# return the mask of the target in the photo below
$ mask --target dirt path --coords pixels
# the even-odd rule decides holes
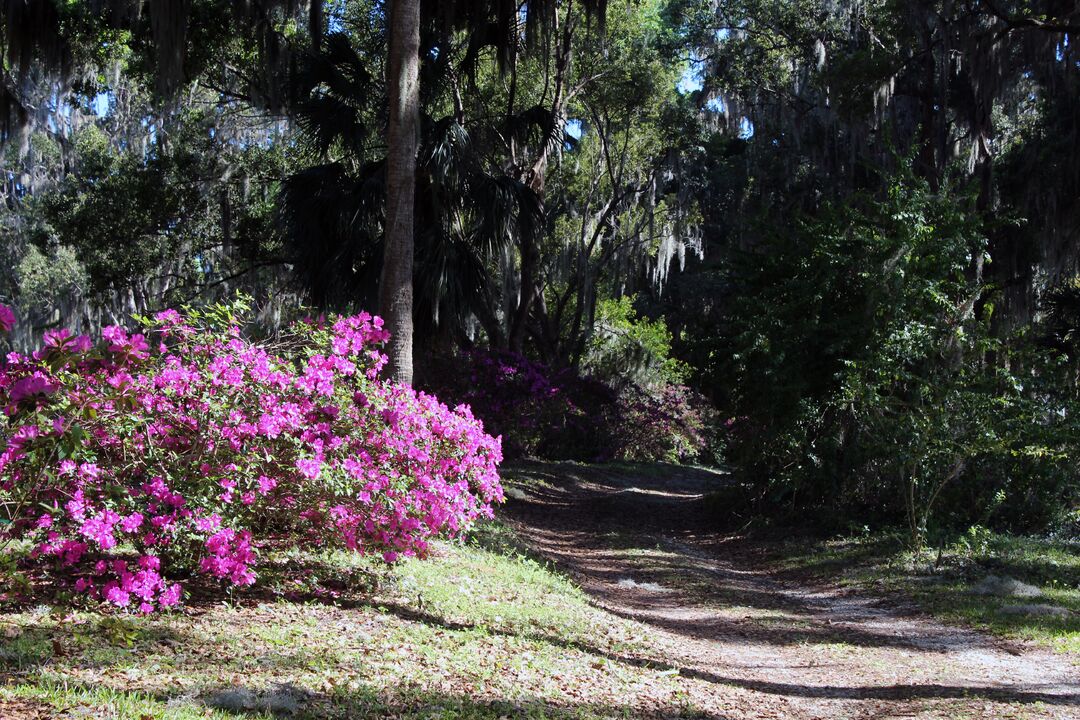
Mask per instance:
[[[702,513],[702,495],[718,476],[704,471],[656,472],[565,465],[528,465],[519,470],[523,490],[516,491],[506,510],[530,545],[572,575],[600,608],[644,624],[656,651],[652,656],[618,657],[618,661],[669,667],[686,679],[691,703],[717,718],[1080,718],[1080,669],[1075,658],[1003,641],[969,630],[947,626],[904,607],[830,589],[781,582],[755,566],[752,555],[738,539],[718,537]]]

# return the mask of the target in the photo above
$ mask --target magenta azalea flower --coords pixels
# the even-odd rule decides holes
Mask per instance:
[[[39,372],[35,372],[34,374],[20,379],[14,383],[10,392],[10,397],[13,402],[18,403],[28,399],[35,399],[52,394],[57,389],[58,385]]]

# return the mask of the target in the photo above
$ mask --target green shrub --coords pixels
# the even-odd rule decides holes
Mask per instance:
[[[735,388],[736,431],[732,433],[731,457],[753,488],[760,511],[794,512],[826,522],[855,519],[906,523],[913,545],[924,544],[935,523],[961,528],[976,523],[995,523],[1022,530],[1043,529],[1057,522],[1076,501],[1075,447],[1076,405],[1061,383],[1062,357],[1021,337],[1003,339],[991,328],[994,292],[981,281],[987,246],[965,198],[946,190],[935,192],[908,171],[896,180],[886,197],[861,197],[844,207],[826,207],[815,216],[798,219],[795,233],[777,233],[743,259],[741,297],[728,318],[735,340],[725,363]]]

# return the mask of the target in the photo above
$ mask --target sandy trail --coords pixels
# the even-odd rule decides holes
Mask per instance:
[[[670,667],[686,679],[692,702],[714,718],[1080,718],[1080,667],[1076,658],[943,624],[902,605],[840,590],[779,581],[755,563],[753,549],[740,539],[721,536],[713,530],[703,512],[702,495],[723,480],[714,473],[692,470],[643,470],[536,464],[523,466],[518,474],[531,481],[508,504],[507,513],[530,545],[574,577],[596,604],[610,613],[644,623],[658,652],[652,657],[616,657],[623,662]]]

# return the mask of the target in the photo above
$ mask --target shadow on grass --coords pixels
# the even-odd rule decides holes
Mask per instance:
[[[1080,543],[1052,543],[1024,538],[1015,538],[1010,540],[1002,539],[992,543],[986,554],[977,558],[978,564],[987,571],[1023,579],[1027,582],[1043,585],[1054,583],[1071,588],[1080,588]]]
[[[441,615],[401,604],[378,602],[377,609],[403,620],[455,632],[484,632],[492,635],[525,639],[617,663],[623,667],[669,672],[719,686],[733,687],[784,698],[904,700],[931,699],[980,699],[994,702],[1070,706],[1080,705],[1080,687],[1066,688],[1030,684],[1016,687],[955,685],[938,683],[900,683],[888,685],[860,686],[839,684],[815,685],[735,677],[713,669],[675,665],[662,660],[606,650],[590,643],[546,633],[494,628],[467,622],[456,622]],[[292,704],[299,710],[287,710],[288,703],[273,707],[297,717],[450,717],[454,718],[523,717],[637,717],[648,714],[635,707],[582,703],[563,704],[537,699],[481,701],[464,696],[447,696],[421,689],[388,690],[363,684],[357,688],[322,696],[300,691]],[[141,621],[132,621],[131,626],[97,628],[106,638],[113,634],[114,653],[91,649],[75,665],[103,669],[121,666],[140,656],[149,644],[179,644],[187,650],[186,666],[215,667],[214,647],[198,649],[201,638]],[[56,632],[30,626],[21,650],[14,654],[15,662],[2,668],[22,675],[52,658],[50,648]],[[317,653],[283,653],[271,651],[246,660],[262,669],[288,670],[310,666],[314,660],[332,667],[346,661],[335,657],[317,657]],[[241,715],[257,714],[271,707],[260,700],[262,690],[232,688],[232,710]],[[357,598],[333,603],[343,609],[375,607],[370,600]],[[785,643],[809,635],[806,630],[775,628]],[[219,687],[199,690],[196,701],[224,693],[231,688]],[[681,717],[682,708],[661,708],[658,717]],[[162,701],[176,701],[175,696],[162,696]],[[877,642],[878,638],[864,638],[863,642]]]
[[[99,717],[114,717],[118,720],[136,720],[154,710],[169,708],[173,717],[187,710],[191,717],[200,717],[212,713],[214,718],[292,718],[296,720],[311,720],[384,718],[438,720],[491,720],[510,718],[599,720],[637,718],[684,718],[688,720],[736,720],[733,716],[705,712],[679,704],[619,704],[573,699],[554,701],[526,695],[515,698],[477,698],[464,694],[413,687],[382,687],[368,683],[353,684],[327,692],[314,692],[286,683],[257,686],[243,684],[208,686],[185,692],[171,692],[167,690],[129,692],[102,688],[85,683],[69,682],[51,692],[42,693],[57,706],[80,706],[83,712],[109,708],[109,714]],[[14,707],[18,704],[43,712],[50,707],[32,695],[9,701],[0,700],[0,711],[8,701]]]
[[[184,635],[169,627],[147,623],[138,618],[110,615],[106,615],[84,624],[51,625],[38,623],[10,628],[0,644],[0,676],[26,673],[55,660],[75,654],[85,657],[87,663],[114,664],[122,659],[129,659],[137,656],[141,648],[156,645],[176,645],[184,640]]]
[[[924,587],[914,586],[910,578],[905,581],[905,591],[911,594],[920,605],[932,613],[982,624],[996,631],[1030,637],[1037,635],[1064,638],[1080,634],[1080,602],[1073,593],[1068,598],[1046,597],[1029,599],[997,597],[973,594],[968,583],[952,584]]]
[[[310,720],[382,718],[468,719],[481,720],[500,718],[602,719],[613,718],[698,718],[702,720],[735,720],[736,716],[704,711],[688,706],[667,703],[617,704],[575,699],[553,700],[524,695],[514,698],[486,698],[409,686],[389,688],[366,683],[354,684],[327,692],[314,692],[285,683],[258,687],[243,684],[208,686],[182,693],[160,690],[150,693],[115,691],[102,692],[102,688],[80,683],[65,683],[61,700],[86,705],[107,706],[121,704],[142,709],[149,700],[176,710],[205,708],[224,718],[285,717]],[[1080,695],[1065,696],[1043,691],[1038,685],[1021,692],[990,686],[958,686],[943,684],[897,684],[869,688],[841,685],[811,686],[801,684],[737,679],[699,670],[681,669],[682,676],[784,698],[908,701],[943,699],[980,700],[1003,703],[1040,704],[1056,707],[1076,707]]]
[[[841,547],[804,555],[806,548],[822,547],[822,542],[818,537],[806,536],[797,541],[788,538],[783,542],[772,543],[771,560],[783,563],[774,573],[777,578],[796,580],[807,578],[818,579],[835,576],[846,570],[886,559],[904,550],[904,544],[898,536],[887,535],[846,543]],[[795,553],[787,553],[786,548],[797,548]]]
[[[1056,686],[1026,686],[1022,689],[989,685],[985,686],[953,685],[928,683],[873,686],[815,685],[760,681],[731,677],[715,672],[673,664],[666,661],[614,653],[589,644],[543,633],[516,633],[499,629],[483,628],[493,635],[526,638],[611,661],[629,667],[663,671],[676,671],[678,675],[720,685],[735,687],[775,695],[806,698],[905,700],[928,698],[976,698],[998,702],[1039,703],[1054,705],[1080,705],[1080,684],[1075,685],[1074,691],[1067,694],[1048,692]],[[381,608],[404,619],[454,631],[465,631],[479,629],[477,625],[450,621],[440,616],[401,605],[382,605]]]
[[[688,707],[668,705],[646,708],[633,704],[615,704],[578,700],[554,701],[525,696],[513,699],[479,699],[463,695],[420,689],[399,688],[392,690],[371,685],[362,685],[354,689],[343,690],[328,694],[307,694],[296,711],[272,712],[270,714],[319,720],[326,718],[397,718],[473,720],[512,718],[556,719],[585,718],[591,719],[638,718],[697,718],[703,720],[735,720],[729,716],[702,712]],[[252,711],[261,712],[257,699]],[[252,693],[256,698],[268,696],[256,691]],[[214,706],[211,696],[210,708]]]
[[[874,581],[878,587],[912,598],[927,612],[954,620],[974,622],[999,633],[1060,638],[1064,640],[1080,635],[1080,545],[1021,537],[996,536],[978,551],[952,545],[917,556],[907,552],[899,536],[883,536],[865,539],[826,543],[810,540],[801,545],[789,542],[777,544],[770,560],[783,566],[775,575],[784,580],[806,578],[813,582],[828,581],[841,571],[861,582]],[[1041,595],[1028,598],[974,593],[974,587],[991,575],[1016,579],[1040,588]]]

